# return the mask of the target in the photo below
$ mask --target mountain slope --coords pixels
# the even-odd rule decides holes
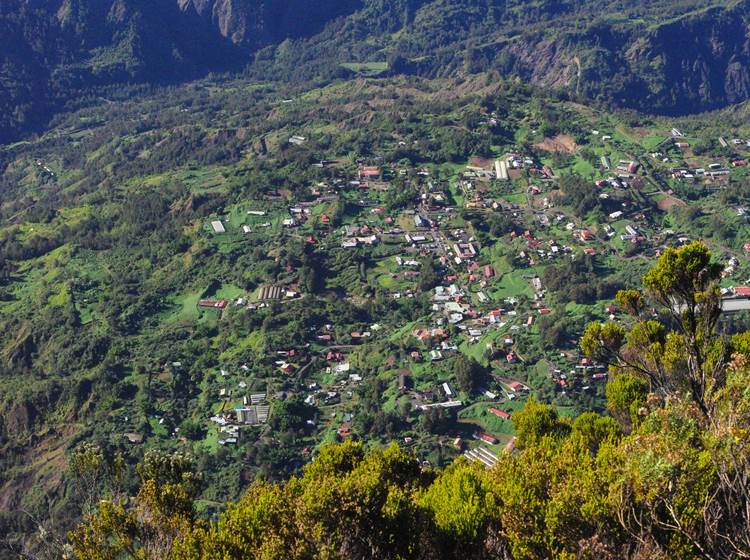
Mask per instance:
[[[663,114],[685,114],[713,109],[747,99],[750,92],[750,55],[748,21],[750,2],[715,3],[708,7],[686,2],[635,4],[626,13],[613,2],[545,2],[533,4],[471,0],[434,0],[430,2],[390,2],[387,10],[382,1],[374,2],[347,19],[341,30],[330,36],[322,34],[298,44],[294,56],[281,57],[280,72],[292,57],[313,63],[324,56],[342,61],[360,55],[358,62],[388,59],[399,62],[395,69],[434,77],[493,69],[520,76],[537,85],[563,89],[614,104]],[[359,35],[363,29],[367,36],[366,42]]]
[[[607,103],[665,114],[685,114],[718,108],[750,98],[750,1],[716,0],[709,5],[693,0],[666,0],[655,2],[632,2],[625,8],[612,0],[588,2],[573,0],[523,2],[513,0],[170,0],[9,0],[0,7],[0,40],[7,46],[0,54],[0,141],[7,141],[45,122],[54,112],[99,92],[97,88],[113,85],[160,83],[191,79],[211,71],[239,70],[247,67],[258,80],[326,80],[389,67],[391,72],[440,77],[492,69],[519,76],[541,86],[558,88]]]
[[[0,141],[6,141],[45,122],[52,112],[94,87],[130,83],[162,83],[193,78],[207,72],[240,69],[247,63],[251,51],[286,38],[313,34],[331,19],[352,9],[356,4],[355,0],[338,1],[286,0],[275,2],[265,0],[85,0],[9,0],[0,7],[0,41],[5,45],[0,55]]]

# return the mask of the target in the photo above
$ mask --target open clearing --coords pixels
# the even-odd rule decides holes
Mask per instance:
[[[559,134],[552,138],[546,138],[541,142],[536,144],[535,147],[548,152],[557,153],[574,154],[577,149],[577,144],[572,136],[564,134]]]
[[[657,204],[658,208],[663,211],[668,211],[675,206],[680,207],[687,207],[687,203],[680,199],[670,195],[658,201]]]

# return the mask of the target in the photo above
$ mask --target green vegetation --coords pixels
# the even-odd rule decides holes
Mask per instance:
[[[359,442],[324,446],[299,477],[278,485],[256,482],[213,523],[197,519],[193,498],[198,478],[183,457],[148,454],[138,470],[142,484],[134,502],[126,504],[107,477],[122,470],[119,456],[108,460],[98,448],[86,444],[72,456],[71,469],[80,483],[97,483],[108,496],[70,536],[76,557],[172,558],[257,557],[326,558],[568,558],[595,553],[600,558],[651,556],[668,558],[741,557],[749,552],[746,499],[750,466],[748,423],[750,373],[745,332],[726,341],[715,332],[717,272],[704,245],[694,244],[666,252],[644,278],[644,295],[634,289],[618,293],[618,302],[637,318],[632,327],[591,325],[581,343],[592,358],[604,352],[619,354],[607,392],[609,410],[622,421],[589,412],[572,419],[561,417],[554,407],[532,400],[512,416],[519,452],[503,454],[491,469],[460,460],[441,472],[421,467],[414,454],[394,446],[366,451]],[[637,321],[639,313],[653,302],[672,310],[677,302],[684,306],[674,329],[652,320]],[[630,348],[613,349],[625,337]]]
[[[5,0],[5,8],[0,15],[0,39],[6,46],[0,78],[0,141],[11,142],[30,132],[40,130],[62,112],[106,102],[114,106],[156,85],[188,81],[210,73],[241,72],[263,82],[282,80],[290,84],[321,84],[343,79],[393,75],[417,75],[431,78],[492,72],[554,87],[564,96],[665,114],[701,112],[748,99],[736,65],[745,63],[743,22],[748,16],[746,3],[727,0],[633,1],[626,4],[612,0],[550,2],[511,0],[276,0],[272,6],[258,0],[167,1],[160,10],[153,10],[149,0],[130,0],[125,11],[118,0],[102,0],[93,6],[86,2],[39,2],[31,9],[24,0]],[[544,122],[508,131],[521,143],[533,129],[555,137],[556,122]],[[593,173],[597,165],[577,157],[571,168],[586,177]],[[647,132],[642,136],[650,149],[659,143],[658,137]],[[694,80],[680,80],[681,68],[694,68]],[[71,141],[80,141],[79,128],[71,131]],[[614,137],[618,141],[627,137],[619,128]],[[97,123],[93,118],[79,123],[84,127]],[[714,53],[709,64],[705,52]],[[559,64],[546,63],[557,56]],[[684,43],[686,35],[696,40]],[[159,31],[173,29],[168,36]],[[220,86],[207,89],[213,94]]]
[[[490,72],[431,79],[391,75],[393,60],[386,76],[299,86],[244,77],[216,76],[181,86],[117,92],[81,100],[30,141],[0,147],[0,498],[0,533],[11,556],[44,556],[45,534],[59,538],[97,508],[99,493],[80,505],[67,465],[85,441],[97,466],[118,462],[86,485],[107,491],[113,509],[90,528],[107,532],[121,522],[136,532],[105,537],[78,533],[77,547],[140,546],[147,531],[137,524],[175,521],[170,538],[191,535],[180,554],[214,556],[213,542],[229,555],[270,556],[288,546],[302,557],[349,557],[386,556],[450,557],[463,550],[504,557],[620,556],[633,539],[667,557],[690,557],[706,535],[675,536],[661,515],[671,503],[639,501],[660,494],[641,480],[672,490],[697,480],[714,490],[701,471],[676,472],[734,448],[711,425],[720,397],[744,375],[738,361],[750,323],[745,313],[716,314],[720,297],[731,298],[750,276],[748,254],[750,189],[744,160],[750,131],[741,108],[713,115],[669,119],[603,109]],[[268,530],[244,544],[232,541],[217,520],[266,528],[264,513],[247,504],[250,520],[232,520],[232,505],[247,490],[265,505],[279,498],[276,519],[310,537]],[[177,479],[158,489],[134,469],[145,457],[190,456],[202,482],[183,492]],[[378,72],[388,49],[331,58],[339,71]],[[654,514],[654,530],[640,539],[620,523],[613,497],[623,498],[638,518]],[[314,486],[335,476],[314,470],[338,453],[346,464],[335,472],[349,485],[345,491]],[[271,68],[309,43],[300,39],[255,58]],[[354,509],[356,523],[380,527],[380,533],[347,535],[335,517]],[[545,3],[524,7],[509,4],[508,20],[547,9]],[[421,7],[404,16],[409,26],[429,23]],[[675,437],[676,465],[657,458]],[[469,460],[501,464],[502,475],[467,464]],[[640,294],[634,291],[659,254],[663,255]],[[451,508],[466,486],[465,517]],[[496,177],[495,162],[508,166],[508,180]],[[358,510],[357,499],[370,491],[373,501]],[[692,511],[695,487],[679,506]],[[318,499],[324,517],[306,517]],[[676,292],[682,307],[662,306]],[[401,526],[417,540],[392,535]],[[675,418],[671,433],[656,426]],[[356,482],[368,468],[379,476]],[[417,55],[423,45],[398,46]],[[678,517],[691,532],[695,518]],[[354,439],[342,449],[327,444]],[[527,470],[529,487],[517,486]]]

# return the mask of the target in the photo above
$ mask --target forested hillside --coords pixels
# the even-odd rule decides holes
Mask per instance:
[[[328,22],[352,10],[357,2],[330,0],[224,0],[208,1],[194,0],[7,0],[0,7],[0,40],[4,46],[0,54],[0,141],[11,139],[45,124],[56,111],[102,96],[107,96],[114,84],[161,84],[191,79],[215,71],[241,71],[251,60],[251,53],[266,45],[281,43],[284,39],[313,35]]]
[[[245,71],[262,80],[323,81],[365,74],[403,73],[442,77],[494,70],[601,102],[665,114],[683,114],[709,110],[742,101],[750,96],[749,54],[747,47],[749,2],[717,0],[708,4],[691,0],[652,2],[577,1],[453,0],[357,0],[342,1],[276,0],[161,0],[153,3],[140,0],[9,0],[0,7],[0,39],[6,46],[0,54],[0,139],[7,141],[42,127],[55,112],[108,95],[109,87],[186,81],[212,72]]]

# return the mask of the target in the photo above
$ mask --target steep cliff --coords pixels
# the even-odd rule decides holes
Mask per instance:
[[[0,6],[0,109],[0,142],[9,140],[21,132],[41,123],[67,100],[86,88],[116,83],[141,82],[162,82],[189,79],[210,71],[241,69],[251,60],[250,54],[261,47],[290,38],[309,36],[321,30],[328,21],[352,11],[360,4],[355,0],[6,0]]]
[[[684,114],[709,110],[747,100],[750,96],[750,3],[746,0],[699,8],[673,1],[671,11],[659,3],[625,15],[614,4],[607,10],[592,2],[590,7],[549,3],[546,11],[531,17],[532,9],[512,11],[509,2],[494,11],[479,8],[472,2],[443,2],[436,0],[417,11],[417,22],[410,27],[405,50],[406,56],[419,61],[417,72],[442,76],[462,70],[481,70],[489,68],[520,75],[538,86],[559,88],[618,105],[664,114]],[[456,34],[445,40],[443,25],[434,25],[441,17]],[[454,9],[435,13],[435,5],[451,4]]]

